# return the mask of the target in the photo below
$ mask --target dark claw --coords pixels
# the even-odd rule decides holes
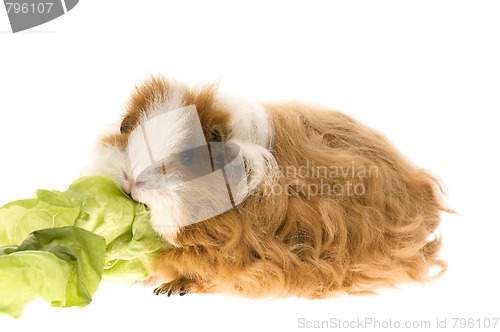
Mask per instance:
[[[161,287],[157,287],[154,291],[155,296],[156,295],[165,294],[167,291],[164,287],[160,286]]]
[[[190,291],[190,287],[188,283],[187,285],[185,280],[178,280],[173,282],[167,283],[165,283],[158,287],[153,291],[155,295],[165,294],[169,297],[177,294],[181,296],[183,296],[189,293]]]

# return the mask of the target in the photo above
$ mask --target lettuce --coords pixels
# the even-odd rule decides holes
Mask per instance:
[[[106,244],[104,238],[80,228],[68,226],[57,228],[45,229],[33,232],[17,247],[5,247],[0,250],[0,311],[17,317],[21,314],[25,304],[40,296],[47,301],[51,301],[52,305],[65,307],[86,305],[90,303],[92,294],[96,291],[102,277]]]
[[[149,212],[145,206],[134,201],[120,190],[112,180],[102,177],[85,177],[75,181],[65,192],[41,190],[36,191],[36,198],[15,201],[0,208],[0,312],[19,317],[27,303],[39,297],[59,307],[82,306],[89,304],[102,278],[129,282],[149,278],[151,262],[163,251],[161,238],[152,228],[149,222]]]

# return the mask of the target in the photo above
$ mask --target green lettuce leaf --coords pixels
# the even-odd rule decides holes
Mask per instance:
[[[82,306],[89,303],[102,278],[129,282],[149,278],[151,263],[164,250],[161,238],[152,228],[149,221],[149,212],[144,205],[134,201],[127,195],[110,179],[95,176],[81,178],[76,181],[65,192],[42,190],[37,190],[36,198],[15,201],[0,208],[0,247],[0,278],[0,311],[17,317],[21,314],[25,304],[40,296],[57,307]]]
[[[80,212],[80,208],[76,207],[66,207],[62,205],[53,205],[38,199],[27,199],[10,203],[0,209],[0,246],[11,245],[19,245],[32,231],[47,228],[69,226],[73,225]]]
[[[18,318],[27,303],[40,296],[54,305],[65,307],[86,305],[90,302],[102,278],[106,244],[104,238],[77,227],[67,227],[53,228],[36,231],[31,234],[18,246],[5,247],[0,252],[0,310]]]

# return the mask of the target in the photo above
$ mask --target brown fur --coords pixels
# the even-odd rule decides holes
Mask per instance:
[[[442,241],[433,234],[440,222],[440,212],[449,211],[442,203],[442,191],[439,181],[428,172],[412,164],[380,133],[339,112],[300,103],[272,103],[264,105],[270,114],[274,131],[274,139],[271,149],[281,171],[272,184],[285,192],[272,194],[268,183],[264,183],[238,207],[214,218],[182,228],[177,237],[177,246],[165,254],[155,265],[155,277],[167,282],[157,289],[155,293],[182,294],[192,292],[206,293],[213,292],[234,293],[249,297],[296,296],[310,298],[323,298],[342,292],[353,293],[370,292],[381,286],[390,286],[409,281],[427,282],[432,276],[431,269],[438,266],[443,273],[447,265],[437,257]],[[217,107],[214,99],[215,87],[191,90],[186,97],[186,105],[196,104],[207,139],[215,129],[220,132],[223,140],[230,138],[228,129],[229,113]],[[140,113],[146,111],[152,99],[168,98],[168,83],[161,79],[151,79],[134,93],[124,123],[127,130],[137,125]],[[312,195],[311,188],[364,188],[363,194],[328,191]],[[326,169],[343,171],[322,173]],[[287,168],[296,172],[286,172]]]
[[[126,148],[129,134],[140,122],[143,115],[147,114],[149,110],[154,104],[164,102],[169,96],[170,84],[164,77],[154,76],[144,82],[133,91],[127,106],[127,110],[122,120],[120,128],[121,135],[110,135],[103,138],[100,143],[115,145],[122,149]],[[227,126],[229,119],[229,115],[221,110],[214,111],[216,85],[209,85],[196,89],[187,89],[186,94],[183,101],[184,105],[196,105],[197,110],[207,141],[214,141],[213,133],[217,132],[223,140],[226,136],[229,130]]]

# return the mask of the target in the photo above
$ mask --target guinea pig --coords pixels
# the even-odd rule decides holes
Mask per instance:
[[[343,113],[320,106],[298,102],[252,102],[221,93],[216,85],[193,87],[161,77],[150,77],[133,91],[120,125],[98,141],[95,157],[86,174],[108,176],[135,200],[144,203],[150,211],[152,227],[161,235],[169,248],[153,265],[152,280],[158,283],[155,294],[226,293],[256,298],[265,297],[288,297],[323,298],[346,293],[352,294],[374,292],[381,287],[390,287],[409,281],[425,282],[444,272],[447,264],[438,257],[442,239],[435,234],[442,212],[452,212],[443,204],[443,190],[440,181],[429,172],[415,165],[399,152],[384,135]],[[244,195],[219,213],[194,221],[190,210],[220,199],[218,191],[205,184],[196,189],[182,190],[189,187],[180,177],[174,177],[178,163],[186,161],[183,148],[195,135],[198,145],[210,148],[214,141],[236,146],[242,161],[245,188]],[[155,124],[154,133],[148,136],[148,142],[163,151],[165,158],[145,175],[139,175],[132,159],[140,162],[152,156],[145,145],[131,145],[132,136],[139,140],[147,123],[163,115],[173,116],[166,123]],[[198,163],[196,157],[187,155],[187,163]]]

